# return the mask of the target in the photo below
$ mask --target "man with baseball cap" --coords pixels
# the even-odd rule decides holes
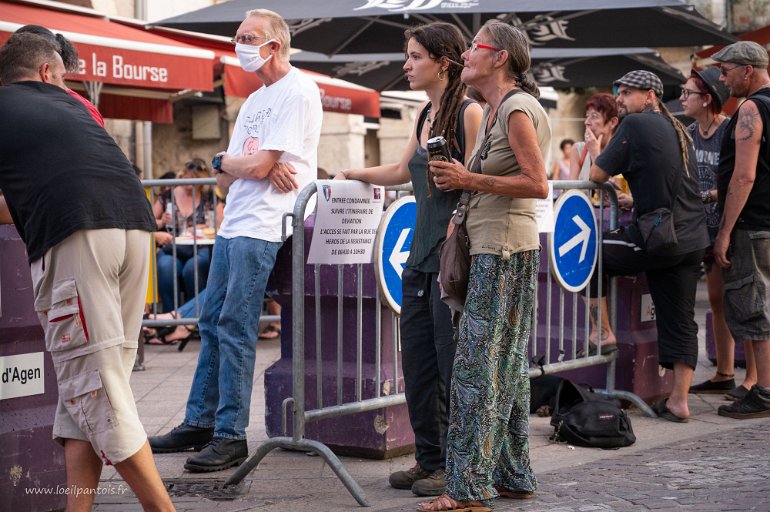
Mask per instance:
[[[743,41],[727,46],[711,57],[720,64],[721,79],[734,97],[746,97],[728,126],[721,148],[717,174],[718,206],[721,216],[720,228],[714,244],[715,261],[722,267],[725,293],[725,317],[729,328],[735,340],[750,340],[757,365],[757,382],[744,397],[729,405],[719,406],[718,415],[741,419],[770,416],[770,145],[770,78],[768,74],[768,54],[765,48],[754,42]]]
[[[617,131],[591,168],[590,179],[602,184],[621,172],[628,182],[635,204],[634,222],[629,226],[604,234],[602,249],[604,272],[608,275],[626,275],[645,272],[656,312],[660,366],[674,371],[673,393],[653,407],[659,417],[674,422],[686,422],[689,415],[688,393],[697,359],[697,325],[694,320],[695,295],[704,249],[709,245],[699,191],[693,148],[685,127],[671,115],[662,102],[663,86],[658,76],[648,71],[639,70],[628,73],[615,82],[619,115],[622,120]],[[672,209],[677,243],[673,248],[652,255],[648,253],[637,223],[637,218],[662,208]],[[591,291],[598,290],[598,273],[594,273]]]

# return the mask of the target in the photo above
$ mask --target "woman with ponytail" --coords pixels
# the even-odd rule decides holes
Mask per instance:
[[[467,44],[459,30],[452,24],[437,22],[408,29],[405,34],[406,61],[403,68],[412,89],[426,91],[429,101],[423,104],[406,148],[399,162],[375,167],[343,170],[336,175],[335,179],[353,179],[380,185],[394,185],[412,182],[417,206],[416,225],[409,256],[402,274],[401,345],[406,398],[411,425],[415,433],[416,465],[409,470],[393,472],[389,477],[390,486],[401,489],[409,489],[420,496],[435,496],[444,492],[444,477],[449,385],[456,344],[450,309],[441,301],[437,278],[439,267],[439,249],[445,237],[448,224],[459,199],[460,190],[439,190],[429,178],[428,167],[427,140],[436,136],[444,136],[453,158],[465,162],[475,141],[481,118],[481,108],[466,96],[466,87],[459,78],[463,68],[461,56]]]
[[[527,37],[521,30],[498,21],[489,21],[481,28],[464,54],[463,81],[480,92],[487,102],[482,119],[482,128],[467,169],[459,162],[430,162],[436,186],[441,190],[472,190],[466,221],[472,259],[467,297],[460,323],[451,386],[450,424],[447,439],[447,458],[446,493],[430,502],[421,504],[418,511],[469,510],[478,511],[491,510],[489,501],[498,496],[517,499],[532,498],[536,487],[536,480],[530,465],[528,441],[528,422],[530,393],[526,349],[532,319],[540,252],[540,243],[535,217],[536,200],[547,196],[548,186],[544,161],[551,145],[551,129],[545,111],[538,102],[539,91],[529,72],[531,61]]]

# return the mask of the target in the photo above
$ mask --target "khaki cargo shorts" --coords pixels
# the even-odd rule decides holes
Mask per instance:
[[[106,464],[116,464],[135,454],[146,442],[146,434],[140,421],[129,382],[137,349],[147,284],[149,233],[141,230],[101,229],[78,231],[54,247],[31,265],[36,310],[45,333],[46,349],[51,353],[57,378],[59,397],[53,428],[53,438],[62,445],[66,438],[88,441]]]

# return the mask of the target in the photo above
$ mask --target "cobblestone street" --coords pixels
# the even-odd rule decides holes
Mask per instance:
[[[629,453],[619,450],[616,456],[596,462],[538,475],[539,487],[537,500],[508,506],[510,502],[499,502],[495,509],[506,510],[566,512],[653,510],[660,511],[689,509],[700,511],[770,511],[770,496],[766,484],[766,476],[770,470],[770,449],[766,424],[756,424],[679,443],[673,443],[648,450],[642,453]]]

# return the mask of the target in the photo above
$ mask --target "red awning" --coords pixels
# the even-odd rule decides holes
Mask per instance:
[[[753,41],[759,43],[767,48],[770,43],[770,25],[769,25],[754,31],[744,33],[737,37],[738,39],[744,41]],[[699,59],[703,59],[709,57],[725,46],[723,45],[716,45],[700,51],[695,54]]]
[[[174,95],[184,90],[213,91],[213,66],[216,53],[167,38],[160,35],[112,21],[92,11],[73,9],[64,5],[60,11],[28,3],[19,3],[2,0],[0,4],[0,44],[5,42],[20,26],[31,24],[42,25],[67,37],[77,48],[80,61],[80,72],[65,76],[70,81],[97,82],[114,86],[114,95],[106,90],[99,96],[99,107],[105,117],[171,122],[171,105],[168,100]],[[149,94],[132,94],[137,90],[148,91]]]

